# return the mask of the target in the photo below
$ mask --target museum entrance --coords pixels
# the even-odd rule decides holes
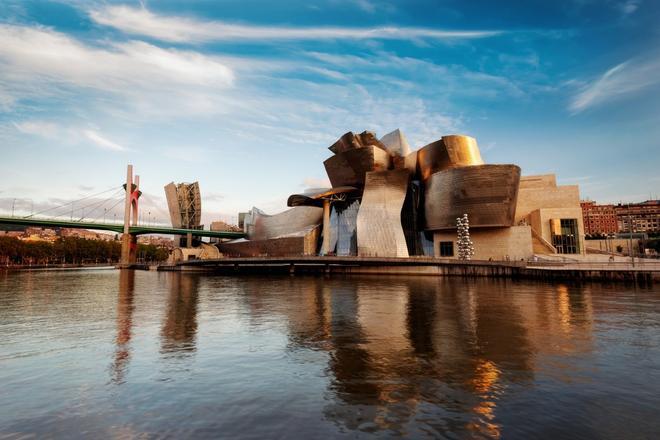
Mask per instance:
[[[551,219],[552,243],[559,254],[579,254],[578,226],[577,219]]]

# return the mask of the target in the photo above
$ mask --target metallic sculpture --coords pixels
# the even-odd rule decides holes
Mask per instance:
[[[428,180],[433,174],[439,171],[451,168],[478,165],[484,164],[479,151],[476,140],[472,137],[460,135],[453,135],[449,136],[444,136],[439,140],[422,147],[417,154],[417,164],[420,177],[424,181]]]
[[[363,256],[398,257],[408,257],[409,253],[401,223],[401,213],[407,191],[410,174],[405,170],[392,170],[380,172],[371,172],[367,173],[364,193],[357,217],[357,233],[358,255]]]
[[[458,259],[463,260],[470,260],[474,253],[474,248],[473,243],[470,238],[469,227],[469,219],[467,214],[463,214],[463,216],[456,219],[456,223],[458,236],[457,242],[458,248]]]
[[[173,182],[165,186],[165,190],[172,226],[176,228],[199,229],[201,224],[201,197],[198,182],[174,184]]]
[[[509,227],[514,225],[514,219],[520,176],[520,168],[515,165],[478,165],[447,169],[433,174],[426,183],[425,200],[425,229],[431,230],[456,229],[455,218],[466,213],[472,218],[471,227]]]

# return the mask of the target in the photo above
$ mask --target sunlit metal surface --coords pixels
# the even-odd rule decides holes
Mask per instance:
[[[391,158],[387,151],[375,146],[371,145],[365,147],[341,152],[324,161],[325,169],[333,187],[351,186],[356,187],[361,187],[364,185],[365,173],[372,171],[383,171],[389,169],[391,162]]]
[[[407,140],[404,134],[398,129],[397,129],[382,137],[380,141],[384,146],[391,156],[404,158],[411,153],[411,149]]]
[[[417,174],[418,162],[418,151],[414,151],[406,155],[404,159],[404,167],[414,178],[418,178]]]
[[[274,215],[268,215],[257,208],[253,208],[246,216],[244,226],[248,239],[253,240],[264,240],[299,233],[320,224],[322,220],[323,209],[315,207],[305,206],[301,206],[292,208]]]
[[[405,170],[393,170],[381,172],[367,172],[365,188],[360,208],[357,217],[357,233],[358,255],[363,256],[402,257],[409,257],[408,250],[401,222],[401,213],[406,195],[410,174]]]
[[[425,206],[426,228],[430,230],[449,229],[456,229],[456,218],[467,213],[470,221],[470,227],[492,227],[497,226],[504,227],[513,226],[520,176],[520,168],[515,165],[479,165],[444,170],[433,174],[427,182],[425,196]]]
[[[448,136],[444,136],[439,140],[425,146],[418,150],[417,159],[417,163],[418,171],[422,180],[426,180],[439,171],[451,168],[478,165],[484,164],[480,154],[476,140],[470,136],[458,135],[452,135]]]
[[[385,146],[377,139],[375,133],[369,131],[365,131],[359,134],[355,134],[352,132],[345,133],[340,139],[328,148],[331,151],[336,154],[355,149],[363,148],[370,145],[375,146],[381,149],[386,150]]]
[[[321,188],[300,194],[294,194],[290,196],[287,201],[287,206],[293,207],[298,206],[310,206],[323,207],[323,199],[329,199],[333,201],[341,201],[346,200],[346,194],[358,191],[357,188],[350,186],[343,186],[345,187],[327,188]]]

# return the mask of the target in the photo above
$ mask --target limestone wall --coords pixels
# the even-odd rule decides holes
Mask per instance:
[[[515,226],[508,228],[476,229],[470,229],[470,236],[475,248],[475,254],[472,259],[479,260],[505,260],[507,256],[512,260],[528,259],[533,256],[532,237],[530,226]],[[440,250],[439,245],[441,241],[452,241],[454,244],[454,258],[457,258],[458,251],[456,242],[457,238],[456,231],[443,231],[434,233],[434,255],[440,258]]]

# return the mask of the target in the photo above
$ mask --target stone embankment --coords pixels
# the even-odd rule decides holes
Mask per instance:
[[[212,260],[192,260],[168,266],[160,266],[158,270],[208,271],[229,274],[260,273],[285,273],[364,274],[414,275],[525,278],[555,280],[592,280],[652,282],[660,281],[660,262],[653,260],[639,260],[635,264],[616,262],[604,263],[594,262],[522,261],[459,261],[454,259],[422,258],[336,257],[326,257],[309,256],[305,257],[256,257],[224,258]]]

